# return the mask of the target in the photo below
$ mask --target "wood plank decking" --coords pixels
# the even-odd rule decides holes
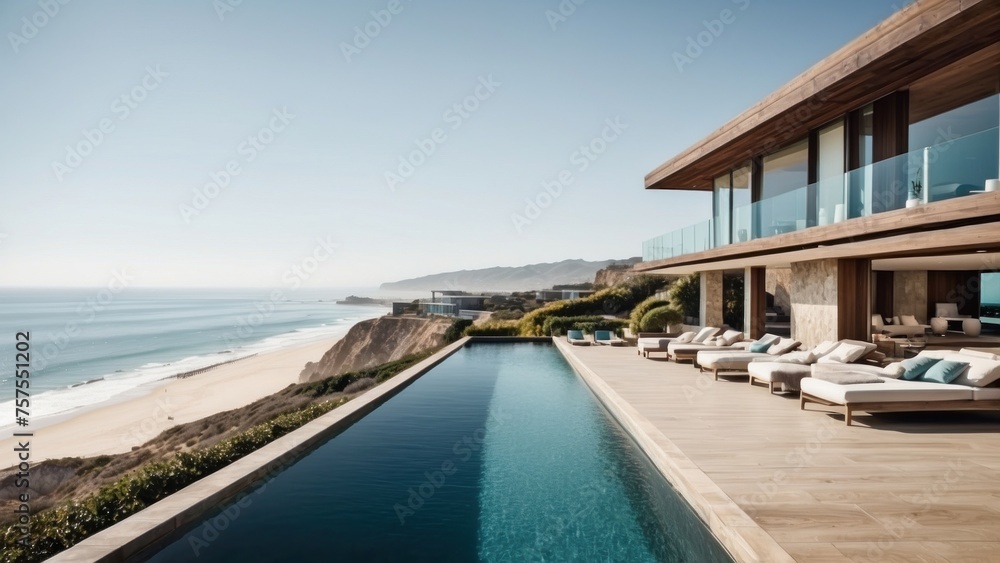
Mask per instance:
[[[797,397],[773,395],[738,376],[714,381],[711,374],[701,374],[690,365],[643,358],[633,348],[571,347],[563,339],[553,339],[615,415],[629,419],[621,421],[734,555],[744,561],[802,561],[815,562],[880,561],[973,562],[1000,561],[1000,413],[917,413],[856,415],[854,427],[844,426],[842,414],[799,410]]]

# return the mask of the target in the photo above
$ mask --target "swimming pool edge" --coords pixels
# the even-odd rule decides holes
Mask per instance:
[[[740,563],[775,563],[796,561],[780,546],[777,541],[752,520],[739,506],[668,438],[617,393],[579,358],[568,343],[553,337],[553,343],[573,369],[608,411],[628,433],[665,479],[674,487],[733,558]]]
[[[465,337],[451,344],[371,390],[219,470],[46,560],[58,563],[92,562],[112,563],[123,562],[145,553],[175,532],[191,524],[211,510],[235,498],[251,485],[271,475],[275,475],[296,462],[302,454],[329,437],[346,429],[400,392],[416,380],[469,343],[481,339]]]

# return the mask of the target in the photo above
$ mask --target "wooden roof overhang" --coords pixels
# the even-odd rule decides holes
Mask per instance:
[[[946,66],[998,42],[1000,35],[1000,3],[996,0],[917,0],[843,47],[702,140],[649,173],[645,178],[646,189],[711,190],[713,177],[746,161],[749,157],[769,153],[848,112],[870,103]]]

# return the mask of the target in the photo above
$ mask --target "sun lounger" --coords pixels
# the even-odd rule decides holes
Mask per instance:
[[[843,340],[838,342],[824,341],[805,353],[798,352],[777,357],[751,359],[747,366],[751,386],[760,383],[766,384],[772,394],[779,385],[784,392],[799,392],[799,381],[811,375],[812,365],[821,362],[825,364],[841,364],[856,365],[877,349],[875,344],[861,341]]]
[[[595,330],[593,335],[595,343],[599,345],[624,346],[627,344],[625,340],[617,337],[612,331],[604,330]]]
[[[742,337],[742,333],[735,331],[728,331],[720,337],[701,345],[674,345],[669,347],[670,356],[677,362],[690,361],[696,366],[703,366],[698,359],[703,356],[707,359],[724,353],[747,354],[752,354],[751,347],[755,344],[762,344],[775,345],[782,339],[777,335],[767,334],[755,341],[738,340],[734,333]],[[788,348],[790,351],[799,345],[796,341],[795,345]],[[788,343],[794,342],[788,339]]]
[[[570,344],[582,346],[588,346],[592,343],[589,340],[585,339],[583,332],[579,330],[567,330],[567,339]]]
[[[900,372],[894,363],[882,369],[862,365],[840,366],[817,364],[812,367],[812,375],[801,380],[800,407],[803,411],[808,403],[844,408],[846,425],[851,426],[854,412],[894,412],[970,410],[1000,410],[1000,388],[994,385],[1000,378],[1000,356],[963,350],[959,352],[947,351],[923,351],[917,357],[934,358],[968,365],[951,384],[899,378]],[[867,381],[862,383],[847,383],[829,374],[853,374],[859,377],[853,381]],[[865,380],[859,376],[866,376],[873,379]]]
[[[657,352],[665,352],[669,360],[669,345],[674,342],[683,343],[691,343],[704,332],[708,333],[702,337],[702,340],[709,338],[719,330],[712,328],[711,330],[701,329],[697,332],[686,332],[674,337],[658,336],[643,336],[641,332],[636,346],[638,346],[637,353],[642,355],[648,358],[650,353]]]
[[[799,346],[798,342],[789,338],[785,339],[773,334],[766,334],[756,340],[737,342],[729,346],[701,346],[697,347],[677,346],[670,352],[677,362],[689,360],[703,371],[714,371],[717,380],[720,372],[745,372],[747,363],[756,358],[771,358],[777,355],[793,350]],[[755,345],[765,344],[769,346],[767,352],[753,352],[751,348]]]

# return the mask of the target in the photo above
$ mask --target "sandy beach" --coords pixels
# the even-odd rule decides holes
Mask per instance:
[[[343,336],[273,351],[218,367],[191,377],[170,380],[149,390],[147,394],[82,412],[69,418],[35,430],[31,442],[32,462],[64,457],[83,457],[126,452],[148,441],[170,427],[194,421],[216,413],[244,406],[297,382],[299,373],[307,362],[316,361]],[[9,437],[0,440],[0,451],[11,452],[16,445],[15,439]],[[0,466],[6,468],[14,465],[12,457],[7,457]]]

